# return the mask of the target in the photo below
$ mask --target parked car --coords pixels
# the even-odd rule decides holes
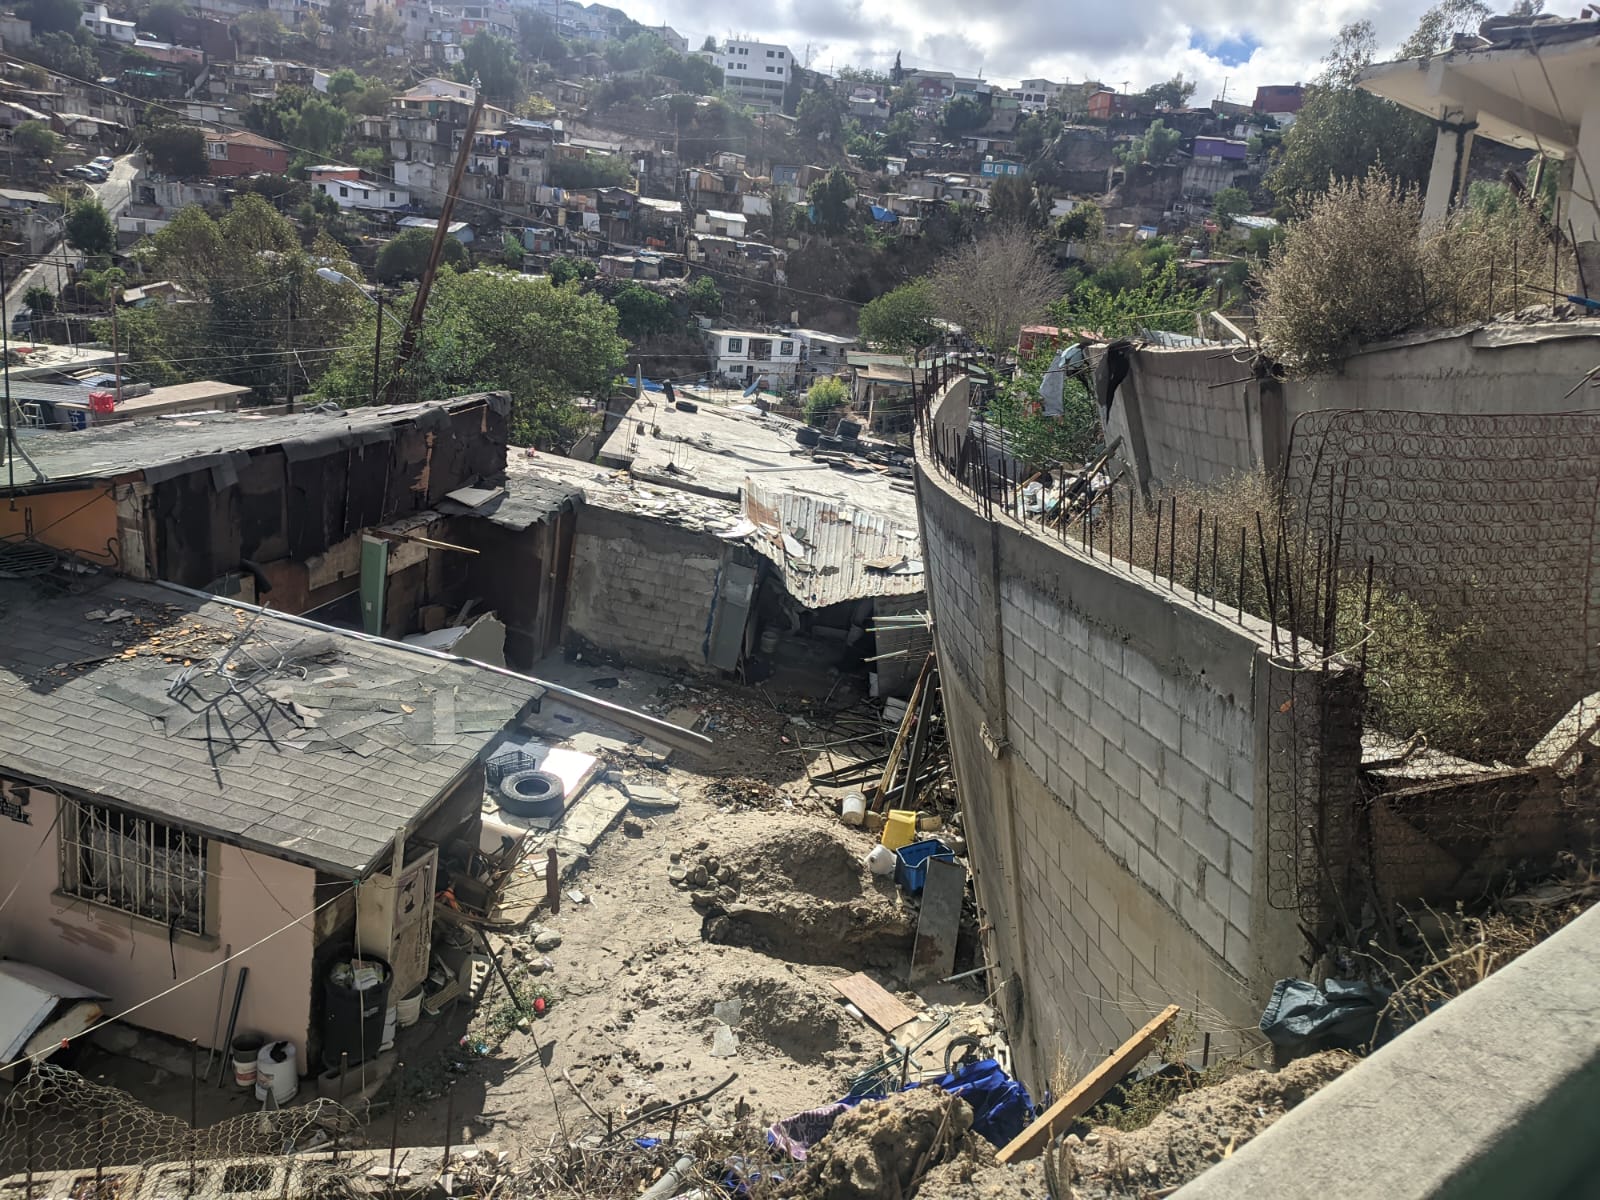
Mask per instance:
[[[100,155],[91,160],[91,165],[100,167],[109,172],[114,168],[115,164],[114,158],[108,155]]]
[[[105,182],[109,177],[109,171],[104,168],[92,164],[88,164],[82,169],[87,173],[87,177],[95,182]]]
[[[96,175],[87,165],[78,165],[64,169],[62,175],[67,178],[89,180],[96,180]]]

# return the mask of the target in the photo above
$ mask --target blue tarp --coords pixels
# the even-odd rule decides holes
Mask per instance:
[[[899,221],[899,215],[886,208],[876,205],[872,205],[871,210],[874,220],[885,223],[894,223]]]

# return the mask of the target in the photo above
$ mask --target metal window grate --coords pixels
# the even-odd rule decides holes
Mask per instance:
[[[206,932],[206,869],[207,843],[206,838],[107,807],[66,799],[61,830],[61,888],[62,892],[156,921],[170,929],[202,934]]]

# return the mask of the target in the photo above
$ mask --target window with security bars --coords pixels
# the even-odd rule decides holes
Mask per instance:
[[[155,921],[171,930],[203,935],[206,931],[206,838],[109,807],[63,798],[61,892]]]

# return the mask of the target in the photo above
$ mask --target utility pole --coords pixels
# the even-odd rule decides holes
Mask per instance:
[[[15,508],[15,466],[16,448],[10,388],[9,318],[5,310],[7,287],[4,256],[0,256],[0,358],[4,365],[0,368],[4,381],[4,430],[7,468],[12,507]]]
[[[472,147],[472,141],[484,103],[484,97],[480,79],[475,76],[473,82],[475,90],[474,103],[469,115],[437,224],[430,253],[396,351],[396,359],[384,392],[391,398],[402,378],[410,359],[415,352],[421,323],[439,264],[459,190]]]
[[[288,282],[286,297],[286,347],[285,358],[286,380],[286,412],[290,413],[294,412],[294,376],[293,279]]]
[[[371,403],[375,406],[378,402],[380,386],[381,355],[384,314],[383,303],[383,295],[381,288],[376,290],[377,318],[373,365],[373,372],[371,394]]]

